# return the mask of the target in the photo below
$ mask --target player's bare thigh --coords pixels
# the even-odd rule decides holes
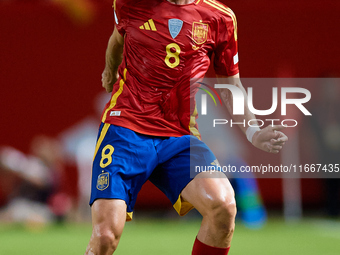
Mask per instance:
[[[125,201],[117,199],[98,199],[93,202],[91,209],[92,213],[92,228],[93,226],[92,235],[89,244],[87,248],[86,254],[106,254],[101,252],[105,247],[102,247],[107,245],[111,247],[106,247],[111,253],[107,253],[112,254],[113,250],[115,250],[117,246],[123,231],[126,220],[126,205]],[[107,242],[109,244],[104,244]]]
[[[213,208],[221,203],[228,205],[229,204],[235,204],[235,196],[234,191],[228,179],[224,173],[218,172],[205,172],[197,175],[183,190],[181,194],[182,199],[192,204],[203,216],[207,213]]]
[[[183,190],[181,194],[183,200],[192,204],[200,213],[203,217],[200,229],[197,235],[197,239],[206,244],[211,246],[225,248],[229,247],[231,242],[235,225],[236,206],[233,189],[227,177],[222,172],[205,172],[197,175]]]

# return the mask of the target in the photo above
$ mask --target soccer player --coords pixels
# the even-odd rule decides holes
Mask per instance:
[[[237,41],[237,24],[235,15],[228,7],[214,0],[114,0],[115,29],[109,40],[106,55],[106,64],[102,77],[102,85],[112,96],[103,113],[95,152],[92,175],[91,205],[93,230],[86,254],[111,254],[116,250],[126,220],[132,220],[132,214],[137,195],[142,186],[148,179],[166,194],[179,214],[183,215],[195,207],[203,217],[202,223],[194,244],[192,255],[228,254],[235,224],[236,207],[233,190],[225,174],[220,172],[208,173],[200,173],[194,178],[190,178],[190,160],[199,166],[216,164],[217,160],[208,147],[201,141],[196,122],[197,112],[194,98],[197,86],[190,87],[190,80],[204,76],[210,64],[210,57],[214,54],[214,66],[217,77],[222,77],[246,93],[239,80]],[[279,153],[287,138],[281,131],[281,126],[269,126],[263,129],[240,127],[253,145],[268,152]],[[232,97],[229,90],[221,90],[222,97],[229,111],[232,112]],[[234,116],[234,121],[256,119],[246,106],[245,114]]]

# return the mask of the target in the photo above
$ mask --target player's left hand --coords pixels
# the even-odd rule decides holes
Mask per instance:
[[[288,138],[281,130],[285,129],[285,127],[280,125],[270,125],[265,128],[260,130],[255,133],[252,139],[252,142],[254,146],[260,149],[270,153],[278,153],[282,149],[284,144],[288,141]]]
[[[113,88],[113,84],[117,81],[119,77],[117,72],[111,70],[107,68],[105,68],[102,74],[102,80],[101,78],[102,83],[102,87],[105,88],[106,92],[108,93],[112,92]]]

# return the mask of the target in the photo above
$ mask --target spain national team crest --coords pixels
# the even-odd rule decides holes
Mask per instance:
[[[98,190],[105,190],[109,185],[109,173],[107,172],[105,172],[99,175],[97,180],[97,184],[96,186]]]
[[[175,39],[177,37],[181,30],[183,25],[183,21],[178,19],[169,19],[168,22],[169,31],[172,38]]]
[[[197,44],[202,44],[205,42],[206,42],[208,35],[208,31],[209,27],[208,24],[207,24],[200,22],[193,22],[192,33],[192,37],[193,41]]]

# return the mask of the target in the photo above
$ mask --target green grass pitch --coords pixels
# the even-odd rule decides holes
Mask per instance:
[[[270,219],[264,228],[257,230],[250,230],[246,228],[238,221],[231,249],[230,255],[322,255],[340,255],[340,221],[315,220],[309,219],[298,223],[286,224],[281,219]],[[91,233],[91,226],[87,224],[66,224],[61,226],[33,227],[26,227],[1,223],[0,228],[0,254],[9,255],[24,254],[33,255],[52,255],[83,254]],[[199,220],[186,219],[167,220],[137,219],[127,223],[116,254],[121,255],[136,254],[140,255],[153,254],[172,255],[176,254],[190,255],[192,245],[200,224]]]

